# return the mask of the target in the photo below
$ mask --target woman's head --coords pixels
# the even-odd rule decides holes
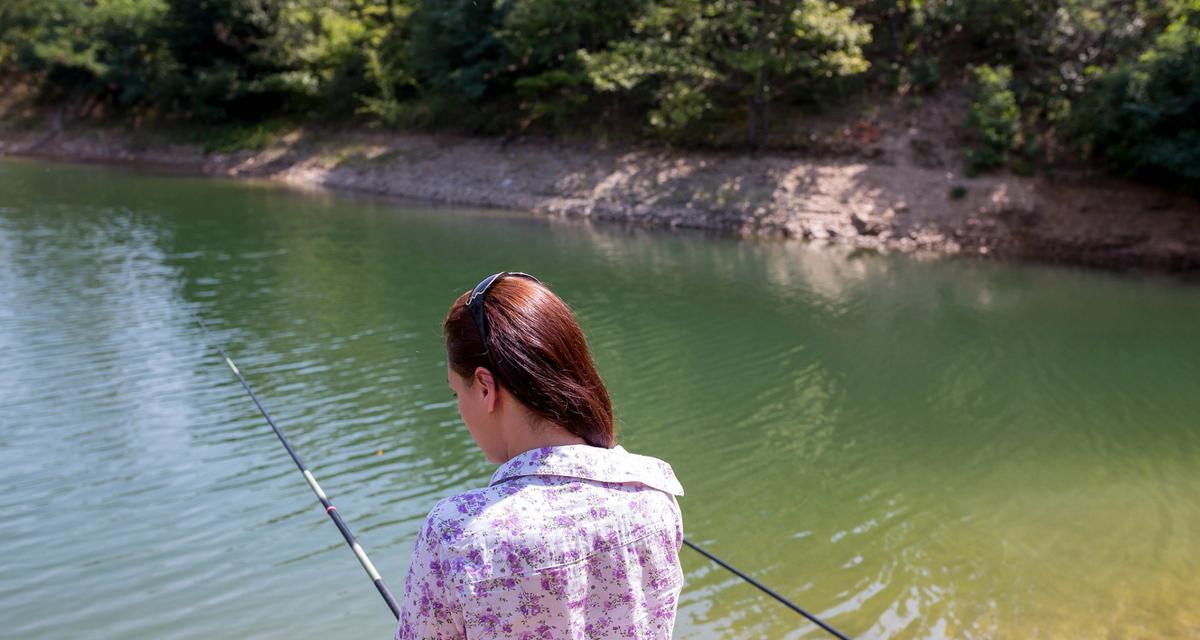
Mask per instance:
[[[544,285],[528,277],[508,275],[498,278],[482,297],[483,320],[486,328],[486,345],[467,305],[471,292],[466,292],[452,304],[443,322],[443,334],[447,350],[448,368],[469,386],[475,384],[480,368],[490,373],[495,382],[543,422],[558,426],[593,446],[611,448],[616,443],[610,398],[591,358],[584,336],[568,306]]]

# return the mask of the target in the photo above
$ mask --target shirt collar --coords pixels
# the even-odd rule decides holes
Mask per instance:
[[[669,464],[656,458],[629,453],[619,445],[609,449],[587,445],[566,445],[533,449],[519,454],[500,466],[492,476],[489,487],[520,476],[545,475],[574,477],[603,482],[624,483],[637,482],[670,494],[680,496],[684,493]]]

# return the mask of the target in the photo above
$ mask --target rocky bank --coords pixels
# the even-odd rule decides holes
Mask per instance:
[[[1121,269],[1190,274],[1200,273],[1200,202],[1192,198],[1097,175],[1050,178],[997,175],[965,178],[950,150],[928,142],[919,128],[846,128],[845,139],[860,142],[863,153],[813,157],[796,154],[703,152],[376,132],[371,130],[303,128],[289,132],[262,149],[228,154],[205,153],[199,146],[172,144],[121,129],[50,125],[0,128],[0,155],[153,166],[214,175],[263,178],[290,184],[422,199],[448,203],[530,210],[554,216],[576,217],[658,227],[698,229],[747,236],[776,236],[873,249],[970,254]]]

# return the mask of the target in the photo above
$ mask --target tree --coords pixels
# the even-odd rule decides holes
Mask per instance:
[[[497,34],[510,4],[496,0],[422,0],[412,15],[409,62],[413,74],[423,86],[435,92],[464,103],[478,103],[486,97],[506,91],[511,80],[506,71],[513,60]]]
[[[1021,114],[1015,95],[1011,89],[1012,71],[1010,67],[981,65],[971,69],[972,79],[970,90],[971,99],[968,109],[967,124],[979,138],[979,144],[966,150],[967,167],[969,174],[1006,165],[1010,160],[1010,154],[1019,149],[1023,142],[1021,127]]]
[[[654,4],[633,23],[633,35],[598,53],[580,52],[591,82],[598,90],[642,93],[647,103],[650,126],[671,133],[683,132],[712,113],[741,108],[746,116],[746,142],[753,147],[761,144],[768,125],[769,105],[780,98],[795,98],[818,90],[829,79],[860,73],[869,67],[861,47],[870,41],[870,28],[854,20],[852,11],[827,0],[718,0],[663,0]]]
[[[1147,48],[1132,60],[1108,69],[1092,68],[1095,77],[1088,92],[1072,115],[1074,131],[1088,153],[1098,155],[1121,172],[1158,181],[1178,184],[1200,195],[1200,0],[1187,0],[1175,4],[1172,19]]]
[[[155,100],[158,83],[173,67],[169,54],[156,35],[166,8],[161,0],[100,0],[91,4],[60,0],[48,0],[37,5],[9,0],[0,5],[0,50],[8,53],[0,56],[0,63],[8,62],[40,81],[43,98],[50,100],[64,100],[85,96],[88,106],[109,100],[123,106],[142,106]]]
[[[288,21],[286,11],[295,7],[286,0],[167,0],[168,9],[163,19],[162,35],[180,69],[172,77],[166,92],[171,103],[200,119],[253,118],[282,109],[289,100],[314,95],[317,82],[301,63],[295,52],[310,39],[302,25]]]
[[[648,4],[647,0],[515,0],[503,21],[498,36],[513,59],[514,87],[520,100],[519,107],[525,117],[522,126],[538,120],[549,121],[556,130],[566,127],[571,119],[594,95],[586,73],[580,52],[594,53],[629,35],[632,22]]]

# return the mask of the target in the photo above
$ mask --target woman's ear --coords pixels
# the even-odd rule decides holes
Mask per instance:
[[[477,367],[474,372],[474,376],[476,384],[480,385],[480,391],[487,404],[487,410],[492,413],[495,409],[495,405],[498,398],[497,386],[494,377],[490,371],[483,367]]]

